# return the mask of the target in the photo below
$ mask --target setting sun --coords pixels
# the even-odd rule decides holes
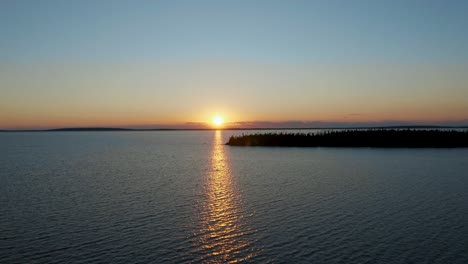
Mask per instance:
[[[212,121],[215,126],[221,126],[224,122],[223,118],[221,116],[218,116],[214,117]]]

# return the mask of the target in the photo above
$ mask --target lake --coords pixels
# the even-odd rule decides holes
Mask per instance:
[[[312,148],[231,147],[223,145],[230,136],[253,131],[159,131],[155,132],[62,132],[0,133],[0,263],[233,263],[237,262],[286,263],[468,263],[468,148],[446,149]]]

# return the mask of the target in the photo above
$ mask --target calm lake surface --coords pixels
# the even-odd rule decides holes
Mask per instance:
[[[291,148],[231,147],[223,145],[229,137],[243,131],[168,131],[164,132],[68,132],[0,133],[0,263],[226,263],[239,261],[267,263],[468,263],[468,149]]]

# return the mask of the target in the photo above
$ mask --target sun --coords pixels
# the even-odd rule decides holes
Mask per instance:
[[[223,118],[221,116],[218,116],[214,117],[212,121],[215,126],[221,126],[224,122]]]

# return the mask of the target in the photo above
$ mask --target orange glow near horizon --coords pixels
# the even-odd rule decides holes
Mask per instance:
[[[247,124],[251,127],[285,125],[295,122],[341,124],[394,124],[398,122],[429,125],[452,124],[468,124],[468,90],[464,88],[468,82],[467,67],[458,65],[381,65],[373,67],[367,65],[345,66],[253,64],[248,62],[236,63],[222,63],[190,64],[131,64],[117,65],[105,63],[101,66],[73,64],[58,65],[50,63],[37,67],[33,65],[19,67],[5,66],[0,70],[0,129],[41,129],[71,127],[173,128],[192,128],[213,129],[242,128]],[[214,114],[220,116],[224,120],[213,122]],[[162,87],[172,87],[169,92]]]

